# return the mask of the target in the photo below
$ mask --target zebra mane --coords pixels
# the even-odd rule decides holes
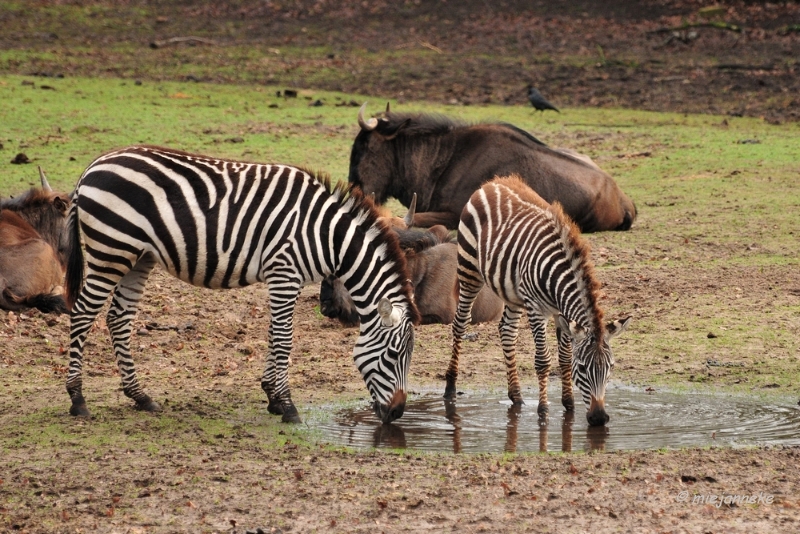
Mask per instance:
[[[594,274],[594,267],[590,254],[591,249],[590,245],[581,235],[579,228],[564,211],[560,203],[555,202],[547,208],[552,215],[556,228],[560,232],[566,255],[581,284],[583,298],[586,308],[592,314],[593,329],[598,339],[602,338],[605,330],[603,319],[603,312],[598,303],[600,289],[600,285]]]
[[[585,307],[591,314],[592,326],[595,333],[598,338],[604,334],[605,328],[603,320],[603,312],[598,303],[599,297],[600,285],[594,274],[594,267],[590,254],[590,245],[581,235],[579,228],[565,212],[559,202],[548,203],[528,186],[524,182],[518,175],[513,174],[507,177],[494,179],[493,183],[507,187],[524,202],[532,204],[547,213],[560,237],[568,261],[578,277],[579,285]]]
[[[374,233],[378,236],[377,243],[385,249],[385,259],[395,264],[398,268],[402,277],[402,292],[408,303],[408,315],[413,325],[418,325],[421,321],[421,317],[414,302],[412,285],[408,275],[405,256],[400,246],[397,234],[382,220],[380,211],[370,196],[365,195],[359,187],[344,181],[339,181],[332,187],[328,174],[304,170],[325,186],[328,190],[353,217],[359,228],[366,233]]]

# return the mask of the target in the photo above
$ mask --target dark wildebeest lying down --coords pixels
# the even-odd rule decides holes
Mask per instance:
[[[587,157],[568,150],[550,148],[526,132],[512,125],[503,123],[466,125],[439,116],[392,113],[388,110],[380,119],[364,120],[365,103],[359,112],[358,120],[361,130],[356,137],[351,152],[349,181],[361,187],[366,194],[374,194],[377,203],[382,204],[389,197],[395,197],[405,206],[409,205],[413,192],[419,195],[414,226],[425,227],[441,224],[456,230],[462,210],[472,193],[494,177],[514,173],[524,177],[525,182],[547,202],[558,201],[583,232],[629,229],[637,215],[634,203],[623,193],[614,180]]]
[[[65,266],[63,255],[60,250],[61,237],[69,201],[66,195],[55,193],[50,187],[44,174],[40,169],[42,189],[32,189],[15,198],[0,201],[0,308],[15,311],[21,311],[34,307],[45,313],[54,312],[67,313],[63,293]]]
[[[414,292],[415,303],[422,318],[421,324],[450,324],[454,320],[458,298],[457,261],[457,243],[450,238],[446,229],[440,226],[425,230],[404,228],[414,217],[414,200],[404,220],[384,217],[384,221],[397,232],[400,246],[405,252],[408,273]],[[338,319],[344,326],[357,326],[359,322],[354,303],[340,280],[329,276],[320,285],[320,311],[326,317]],[[503,310],[504,303],[487,288],[478,295],[472,310],[472,324],[499,320]]]

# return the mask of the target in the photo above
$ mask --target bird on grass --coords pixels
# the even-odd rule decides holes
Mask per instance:
[[[542,111],[549,110],[553,110],[560,113],[558,109],[546,100],[538,90],[531,85],[528,85],[528,98],[533,107],[537,110]]]

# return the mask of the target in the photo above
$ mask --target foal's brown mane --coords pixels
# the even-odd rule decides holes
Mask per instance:
[[[551,214],[556,230],[560,232],[568,260],[574,265],[577,258],[577,267],[584,284],[584,293],[588,306],[592,313],[593,328],[598,338],[604,334],[603,312],[598,304],[600,285],[594,274],[594,267],[590,254],[590,244],[582,238],[579,228],[563,210],[561,204],[557,202],[549,204],[533,190],[525,184],[519,176],[514,173],[506,177],[496,178],[489,183],[509,189],[521,200]]]

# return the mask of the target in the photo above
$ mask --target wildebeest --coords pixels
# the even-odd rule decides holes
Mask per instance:
[[[414,216],[415,197],[404,219],[384,217],[383,221],[398,234],[398,241],[405,254],[409,279],[414,290],[414,300],[422,319],[420,324],[449,324],[454,320],[458,300],[457,261],[457,243],[449,237],[445,228],[440,226],[424,230],[406,228]],[[333,277],[327,277],[320,285],[320,312],[327,317],[337,319],[345,326],[355,326],[359,324],[359,319],[354,303],[341,281]],[[473,306],[472,324],[499,320],[503,310],[503,301],[487,288],[480,292]]]
[[[552,149],[528,133],[510,124],[498,123],[465,125],[440,116],[396,113],[387,110],[380,119],[364,120],[365,105],[359,110],[358,121],[361,128],[353,143],[350,160],[349,181],[359,186],[368,194],[373,194],[380,205],[389,197],[395,197],[405,206],[409,205],[413,192],[418,195],[417,213],[414,219],[414,226],[425,227],[442,224],[451,229],[456,229],[461,211],[474,191],[497,175],[517,174],[547,202],[558,201],[583,232],[614,230],[629,230],[636,216],[636,206],[621,190],[612,178],[592,163],[568,150]]]
[[[14,198],[0,201],[0,308],[15,311],[21,311],[34,307],[45,313],[54,312],[67,313],[63,292],[65,268],[64,258],[61,252],[61,237],[64,226],[69,199],[66,195],[54,192],[49,185],[43,171],[39,169],[42,188],[30,190]]]

